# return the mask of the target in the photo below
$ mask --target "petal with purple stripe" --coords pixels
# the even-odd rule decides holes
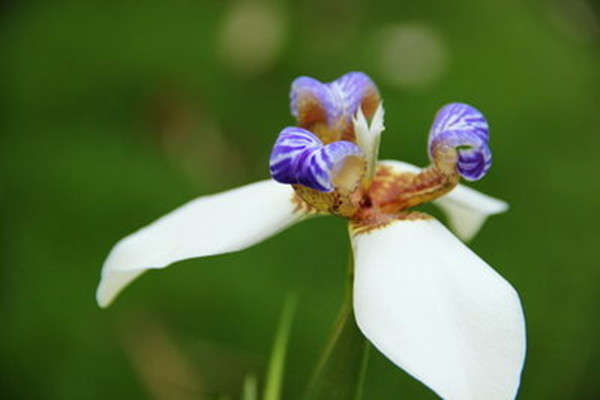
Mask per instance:
[[[333,96],[329,87],[317,80],[309,77],[304,76],[298,78],[293,81],[290,94],[291,108],[292,115],[298,120],[300,125],[305,126],[309,126],[314,123],[324,121],[330,124],[341,116],[341,110],[337,103],[337,99]]]
[[[347,158],[351,156],[362,157],[362,152],[356,144],[346,141],[339,141],[326,145],[312,133],[302,128],[294,127],[288,127],[282,130],[273,148],[270,158],[270,169],[273,179],[281,183],[294,184],[300,184],[322,192],[330,192],[335,189],[333,181],[342,169]]]
[[[444,157],[449,151],[456,150],[458,155],[456,162],[456,169],[466,180],[477,180],[483,177],[491,167],[491,151],[489,147],[489,130],[487,122],[482,113],[473,107],[462,103],[452,103],[443,107],[437,114],[429,135],[429,154],[436,165],[448,160]]]
[[[380,100],[378,89],[372,80],[365,74],[361,72],[351,72],[330,83],[322,83],[315,79],[303,76],[293,81],[290,94],[292,115],[296,118],[301,126],[306,127],[318,122],[323,122],[332,127],[339,123],[349,124],[361,104],[365,115],[369,117],[375,112]]]
[[[371,117],[376,110],[380,101],[379,92],[373,81],[365,74],[361,72],[351,72],[344,75],[338,79],[328,84],[341,100],[340,102],[344,110],[343,114],[348,120],[354,116],[361,105],[363,112],[367,117]]]

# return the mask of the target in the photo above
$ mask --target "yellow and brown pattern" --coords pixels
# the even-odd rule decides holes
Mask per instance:
[[[323,214],[323,212],[319,210],[307,202],[302,199],[296,192],[293,192],[291,200],[294,206],[294,213],[300,213],[304,214],[309,215]]]
[[[349,231],[352,236],[371,233],[372,232],[386,227],[395,221],[405,221],[428,220],[434,218],[427,214],[420,212],[403,212],[398,214],[386,214],[376,213],[369,215],[365,218],[360,220],[352,220],[349,224]]]
[[[347,218],[352,218],[357,211],[361,193],[358,189],[352,192],[340,189],[339,188],[331,192],[321,192],[311,188],[301,185],[293,185],[296,194],[300,199],[318,212],[331,214],[341,216]]]
[[[403,220],[426,219],[431,217],[426,214],[418,212],[406,212],[410,208],[428,202],[450,191],[458,183],[458,175],[446,175],[434,166],[424,169],[418,173],[406,172],[397,173],[392,167],[385,165],[378,165],[374,179],[368,185],[358,186],[353,189],[348,190],[338,187],[333,192],[323,192],[301,185],[293,185],[295,192],[294,202],[297,206],[297,210],[308,213],[318,213],[331,214],[347,218],[351,221],[351,232],[357,233],[364,233],[383,227],[396,220]]]

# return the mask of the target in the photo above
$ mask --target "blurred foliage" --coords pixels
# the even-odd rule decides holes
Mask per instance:
[[[323,351],[308,385],[304,400],[359,400],[363,398],[365,376],[368,368],[369,355],[371,346],[361,332],[356,322],[353,307],[354,256],[349,250],[344,297],[329,340]]]
[[[365,70],[380,86],[388,114],[380,155],[424,165],[427,131],[437,108],[448,101],[466,101],[483,110],[491,125],[495,167],[475,188],[510,201],[511,212],[491,219],[471,246],[518,289],[526,311],[529,346],[520,399],[600,399],[600,268],[598,255],[600,188],[600,65],[597,5],[580,0],[343,1],[339,0],[275,1],[121,1],[9,1],[0,8],[0,209],[2,223],[0,249],[0,397],[4,399],[192,399],[240,398],[245,376],[263,377],[282,302],[289,291],[298,293],[298,309],[290,339],[282,399],[299,399],[326,342],[343,295],[347,242],[344,222],[334,218],[313,219],[245,252],[183,262],[169,270],[152,272],[132,285],[109,310],[100,310],[93,299],[101,264],[112,244],[121,237],[192,198],[267,177],[267,157],[279,129],[292,123],[287,100],[290,81],[301,73],[329,81],[349,70]],[[365,380],[364,399],[435,399],[429,390],[373,351]]]

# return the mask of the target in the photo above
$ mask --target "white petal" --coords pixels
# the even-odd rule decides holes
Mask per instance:
[[[386,227],[359,234],[351,234],[355,260],[354,305],[358,325],[366,337],[390,360],[432,389],[444,399],[461,400],[505,400],[515,398],[525,355],[525,323],[519,297],[511,285],[461,242],[435,219],[394,221]]]
[[[488,216],[504,212],[508,210],[508,204],[501,200],[489,196],[463,185],[459,184],[448,194],[434,201],[434,203],[442,209],[447,216],[450,225],[461,239],[467,241],[473,238],[480,229]]]
[[[461,239],[467,241],[473,238],[482,226],[488,216],[504,212],[508,209],[508,204],[501,200],[488,196],[459,183],[450,193],[432,202],[443,210],[447,217],[450,226]],[[410,164],[399,161],[391,160],[387,160],[379,162],[393,168],[399,172],[419,172],[420,168]]]
[[[156,268],[163,268],[175,262],[190,258],[220,254],[243,249],[260,242],[309,215],[293,200],[294,192],[290,185],[282,185],[270,179],[214,195],[201,197],[186,204],[118,242],[111,251],[103,266],[102,277],[96,296],[100,306],[107,306],[124,287],[147,269]]]

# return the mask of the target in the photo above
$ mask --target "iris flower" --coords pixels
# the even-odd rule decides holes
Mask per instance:
[[[299,125],[283,129],[276,140],[270,159],[271,178],[218,194],[195,199],[118,242],[111,251],[103,267],[96,298],[100,306],[106,307],[124,287],[147,270],[164,268],[180,260],[232,252],[252,246],[295,224],[311,217],[330,214],[347,219],[354,258],[354,312],[358,326],[366,338],[391,361],[446,399],[501,400],[515,398],[525,357],[525,322],[519,297],[511,285],[436,219],[413,208],[431,201],[444,211],[452,228],[462,240],[468,240],[477,232],[487,217],[507,210],[507,204],[459,184],[459,179],[478,180],[488,172],[491,162],[487,121],[479,111],[467,104],[453,103],[442,107],[435,118],[429,134],[428,148],[431,165],[423,169],[400,161],[377,161],[384,113],[378,89],[368,75],[353,71],[330,83],[323,83],[308,77],[296,78],[291,87],[291,111]]]

